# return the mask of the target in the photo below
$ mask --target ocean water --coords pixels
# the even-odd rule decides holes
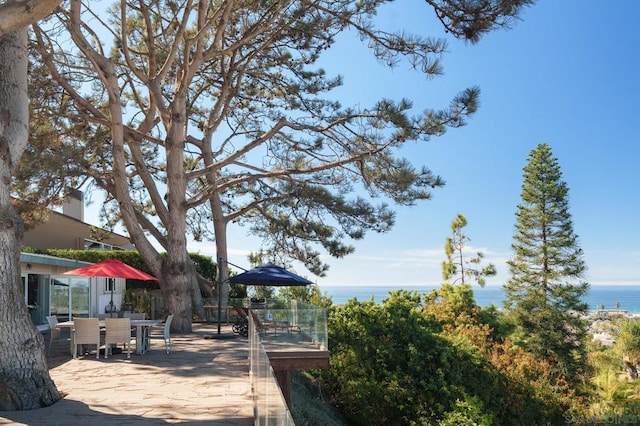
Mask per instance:
[[[603,304],[606,309],[616,309],[618,303],[620,309],[631,313],[640,314],[640,283],[637,285],[592,285],[588,293],[585,297],[585,301],[588,305],[590,310],[598,310]],[[411,286],[403,287],[399,286],[379,287],[349,286],[321,286],[320,291],[331,297],[334,305],[345,304],[350,298],[355,298],[362,302],[373,299],[375,303],[380,303],[389,296],[389,292],[401,289],[418,291],[420,293],[427,293],[439,286]],[[486,286],[482,288],[478,286],[473,286],[476,303],[480,306],[489,306],[493,304],[501,309],[504,298],[504,294],[501,286]]]

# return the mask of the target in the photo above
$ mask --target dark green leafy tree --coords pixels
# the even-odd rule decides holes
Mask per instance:
[[[553,362],[559,373],[575,378],[584,366],[586,325],[581,316],[587,312],[588,307],[583,298],[590,286],[584,279],[586,268],[577,236],[574,232],[569,208],[567,183],[563,181],[560,167],[548,144],[539,144],[530,154],[524,171],[520,205],[517,209],[513,247],[514,257],[508,262],[510,277],[504,287],[505,295],[505,307],[514,319],[524,338],[526,347],[538,356]]]
[[[328,308],[332,305],[332,298],[325,293],[323,293],[317,283],[305,286],[301,286],[281,287],[278,293],[278,299],[285,301],[295,300],[321,307]]]
[[[640,370],[640,321],[635,318],[620,318],[611,322],[608,332],[615,336],[615,344],[611,347],[600,347],[589,352],[589,358],[593,373],[590,381],[593,388],[592,404],[590,406],[590,415],[603,417],[614,416],[637,416],[640,412],[640,396],[638,392],[638,381]]]
[[[455,352],[437,333],[440,329],[439,325],[431,318],[422,314],[420,296],[414,292],[399,292],[392,294],[381,306],[370,301],[361,303],[353,299],[341,306],[332,308],[329,318],[329,341],[331,356],[331,369],[327,374],[328,391],[340,409],[352,424],[409,424],[412,420],[419,424],[428,424],[439,418],[457,394],[455,387],[449,384],[459,382],[454,378],[460,371],[456,368],[450,368],[455,362]]]
[[[489,264],[485,266],[480,266],[484,257],[483,252],[477,252],[475,256],[471,258],[465,254],[464,249],[470,238],[464,234],[463,229],[467,224],[466,216],[458,214],[456,218],[451,224],[452,236],[447,238],[445,244],[445,252],[447,259],[442,265],[442,274],[445,281],[454,285],[467,283],[467,279],[473,279],[483,288],[487,280],[484,278],[496,275],[496,270],[494,264]]]
[[[94,10],[94,3],[72,2],[45,25],[35,27],[33,34],[53,78],[70,96],[69,118],[83,123],[83,139],[90,133],[97,144],[83,152],[89,161],[78,164],[79,172],[89,174],[97,186],[109,194],[114,220],[121,220],[152,273],[163,278],[160,284],[167,308],[173,312],[176,331],[189,331],[192,306],[203,306],[186,248],[188,232],[196,239],[216,240],[216,259],[227,259],[227,225],[237,222],[263,241],[262,249],[286,264],[288,259],[299,259],[311,272],[322,275],[327,269],[320,256],[323,250],[338,259],[354,251],[348,240],[363,238],[367,232],[387,232],[394,224],[394,213],[388,202],[409,206],[431,197],[432,190],[443,185],[442,178],[400,156],[399,150],[408,141],[424,141],[465,124],[478,107],[478,87],[463,89],[446,105],[416,114],[409,99],[381,99],[369,105],[342,106],[332,92],[343,83],[341,76],[329,76],[320,65],[323,51],[332,47],[339,35],[348,31],[360,38],[383,65],[393,66],[404,61],[428,76],[442,75],[441,57],[447,49],[447,40],[391,31],[377,26],[375,17],[383,5],[390,11],[394,3],[369,0],[354,2],[292,0],[282,1],[162,1],[154,2],[121,1],[106,12]],[[434,12],[451,36],[474,42],[490,30],[507,26],[532,0],[427,0],[416,13]],[[219,263],[223,283],[229,274],[226,262]],[[157,241],[168,254],[162,258],[152,240]],[[227,300],[228,286],[220,287],[223,302]],[[87,83],[76,87],[68,83],[79,80]]]
[[[615,344],[613,350],[619,355],[619,359],[623,360],[624,369],[632,380],[640,378],[640,320],[633,318],[628,318],[619,321],[619,330],[616,336]]]
[[[495,424],[494,420],[490,415],[483,413],[481,400],[477,397],[467,397],[463,400],[457,399],[453,410],[445,414],[443,420],[439,422],[439,426],[491,426]]]
[[[351,424],[364,425],[471,424],[511,425],[516,424],[563,424],[565,414],[572,412],[572,391],[554,379],[549,361],[537,359],[531,354],[501,338],[496,339],[480,308],[474,304],[469,284],[456,286],[447,285],[438,293],[430,293],[421,298],[417,293],[400,290],[392,293],[380,304],[350,300],[344,305],[330,308],[329,320],[330,370],[320,373],[324,384],[324,392],[341,411]]]
[[[434,316],[446,327],[456,328],[465,327],[472,323],[476,324],[479,314],[482,310],[475,302],[472,286],[467,284],[454,285],[445,283],[437,289],[431,291],[423,296],[424,300],[424,310],[425,314]]]

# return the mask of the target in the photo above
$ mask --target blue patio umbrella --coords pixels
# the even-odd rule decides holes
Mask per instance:
[[[228,282],[234,284],[241,284],[257,286],[305,286],[314,283],[281,267],[272,263],[268,263],[229,278]]]
[[[304,286],[314,283],[281,267],[271,263],[247,271],[229,278],[227,282],[234,284],[239,284],[259,286]],[[212,338],[228,338],[235,337],[235,334],[229,335],[225,335],[221,333],[221,291],[218,291],[218,334],[210,336]],[[226,262],[221,257],[219,263]],[[222,286],[222,280],[217,285]]]

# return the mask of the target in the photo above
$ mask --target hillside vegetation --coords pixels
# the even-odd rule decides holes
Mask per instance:
[[[590,363],[584,364],[579,381],[571,381],[559,371],[554,359],[540,359],[527,349],[527,342],[519,338],[510,319],[494,308],[481,308],[475,304],[471,285],[446,285],[428,294],[400,290],[391,294],[382,304],[352,300],[342,306],[331,307],[329,317],[330,370],[297,375],[294,381],[294,415],[298,425],[381,425],[396,424],[479,425],[604,424],[607,418],[638,415],[638,385],[625,374],[621,353],[627,350],[627,359],[635,359],[637,352],[629,349],[640,337],[640,327],[624,322],[620,331],[625,348],[617,344],[611,348],[588,344]]]

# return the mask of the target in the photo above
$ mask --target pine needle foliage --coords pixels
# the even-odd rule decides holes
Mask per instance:
[[[513,245],[514,257],[508,262],[510,277],[505,286],[505,307],[515,320],[525,340],[525,346],[536,355],[552,362],[557,366],[557,372],[568,377],[574,376],[580,372],[584,363],[586,326],[580,315],[588,310],[583,298],[590,286],[584,279],[586,267],[569,212],[568,185],[562,179],[561,168],[547,143],[537,146],[529,155],[527,164],[524,170],[520,204],[517,208]]]
[[[463,229],[467,224],[467,218],[463,215],[459,213],[451,224],[452,236],[447,238],[445,244],[445,253],[447,260],[442,263],[442,274],[444,280],[454,285],[458,283],[464,284],[472,279],[483,288],[486,283],[486,277],[495,276],[497,272],[494,265],[490,263],[485,266],[481,265],[485,256],[482,252],[478,252],[472,257],[468,255],[466,248],[467,243],[471,239],[464,233]]]

